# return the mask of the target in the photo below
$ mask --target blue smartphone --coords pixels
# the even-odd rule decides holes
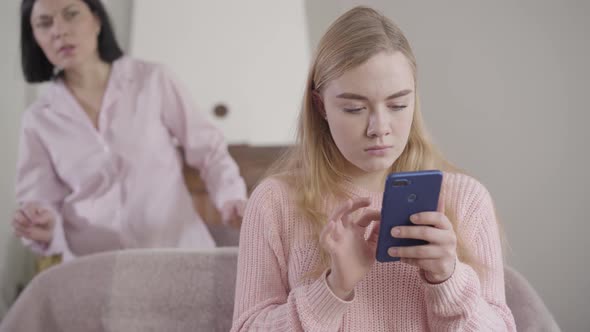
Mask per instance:
[[[409,219],[412,214],[423,212],[437,210],[443,175],[441,171],[437,170],[424,171],[393,173],[389,175],[386,181],[381,212],[381,223],[378,241],[376,257],[379,262],[386,262],[399,261],[399,257],[391,257],[387,252],[390,247],[411,246],[428,244],[426,241],[414,239],[407,239],[395,238],[391,236],[391,231],[394,226],[414,225]]]

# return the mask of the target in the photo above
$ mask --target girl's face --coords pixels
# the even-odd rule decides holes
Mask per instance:
[[[347,171],[352,176],[387,172],[403,151],[407,143],[411,128],[415,104],[415,81],[411,67],[405,56],[399,52],[383,52],[375,55],[363,64],[346,72],[340,77],[328,83],[321,94],[325,111],[325,118],[329,125],[331,134],[340,152],[350,164]]]

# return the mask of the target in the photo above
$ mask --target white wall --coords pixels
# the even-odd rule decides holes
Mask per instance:
[[[10,220],[15,206],[14,189],[14,181],[18,135],[20,116],[25,107],[25,88],[20,69],[20,52],[17,46],[19,38],[19,1],[15,0],[0,1],[0,39],[4,45],[0,54],[0,320],[16,295],[17,285],[28,279],[31,272],[31,261],[28,253],[13,236]]]
[[[166,64],[191,92],[200,110],[209,116],[222,129],[229,143],[243,143],[272,145],[292,142],[295,115],[300,105],[309,60],[307,35],[303,0],[278,1],[270,0],[244,1],[175,1],[172,8],[169,2],[158,0],[143,0],[134,2],[131,54],[143,58]],[[213,108],[218,103],[224,103],[230,108],[229,116],[221,120],[211,117]]]
[[[590,331],[590,265],[585,257],[589,248],[590,221],[584,207],[590,206],[590,176],[587,172],[590,149],[588,91],[590,84],[590,43],[587,35],[590,30],[590,1],[493,1],[485,2],[464,0],[442,1],[310,1],[306,1],[311,40],[314,46],[331,21],[355,4],[365,4],[380,10],[398,23],[406,33],[418,58],[421,94],[426,121],[436,141],[450,159],[480,179],[492,193],[512,249],[508,253],[509,263],[522,272],[539,292],[564,331]]]

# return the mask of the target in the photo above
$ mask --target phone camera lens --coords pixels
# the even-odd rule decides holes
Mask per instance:
[[[408,202],[412,203],[416,201],[417,197],[416,194],[410,194],[408,197]]]
[[[399,187],[408,186],[410,183],[410,181],[405,179],[394,180],[393,185],[395,187]]]

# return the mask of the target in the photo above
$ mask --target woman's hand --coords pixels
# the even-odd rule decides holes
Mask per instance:
[[[327,278],[328,284],[334,293],[343,300],[349,298],[354,288],[364,277],[368,273],[375,261],[376,249],[379,231],[380,211],[367,209],[354,219],[349,215],[353,212],[370,205],[370,200],[365,197],[353,200],[349,200],[337,208],[324,228],[320,236],[320,244],[329,254],[331,258],[331,268]],[[369,237],[365,239],[366,228],[370,225],[372,221],[378,221],[371,231]]]
[[[52,212],[37,203],[28,203],[18,210],[16,211],[12,221],[13,228],[16,236],[38,242],[46,246],[50,244],[53,238],[53,234],[55,226],[55,218]]]
[[[224,204],[221,210],[221,215],[222,221],[225,225],[229,225],[238,229],[241,225],[243,216],[246,204],[246,200],[232,200],[224,203]]]
[[[424,275],[428,282],[435,284],[444,282],[451,277],[454,271],[457,258],[456,245],[457,247],[457,238],[451,223],[444,213],[443,197],[441,195],[438,208],[436,212],[425,212],[414,214],[409,218],[415,226],[402,226],[394,227],[391,231],[392,237],[401,238],[419,239],[429,242],[429,244],[407,247],[393,247],[388,249],[388,253],[394,257],[400,257],[402,262],[419,267],[424,273]]]

